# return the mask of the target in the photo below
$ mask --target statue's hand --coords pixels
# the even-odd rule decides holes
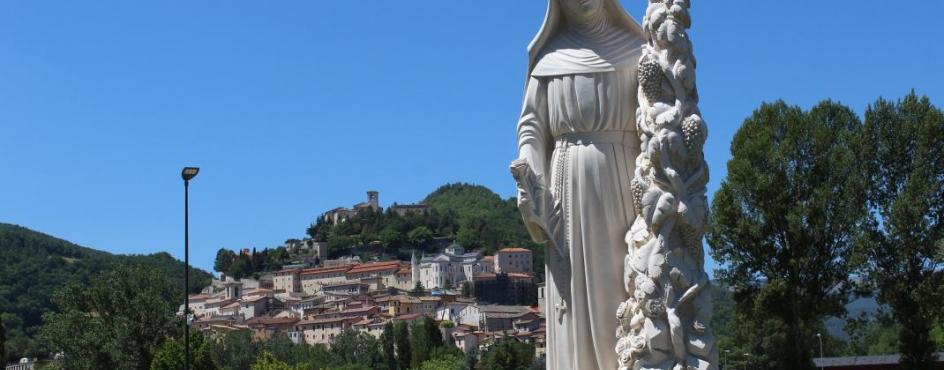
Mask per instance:
[[[568,256],[564,248],[561,217],[560,204],[555,201],[550,191],[546,186],[543,177],[536,174],[528,160],[520,158],[511,163],[510,170],[517,183],[518,206],[526,226],[535,242],[548,243],[562,256]]]

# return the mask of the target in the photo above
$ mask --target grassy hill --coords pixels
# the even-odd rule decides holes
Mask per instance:
[[[139,264],[158,269],[176,286],[183,285],[183,263],[166,253],[146,255],[117,255],[80,246],[67,241],[19,226],[0,223],[0,316],[6,329],[6,345],[8,354],[19,356],[34,356],[44,352],[41,344],[32,339],[42,324],[42,314],[55,308],[50,301],[51,293],[71,279],[87,283],[90,278],[119,264]],[[191,273],[190,291],[198,291],[209,283],[211,274],[195,268]]]

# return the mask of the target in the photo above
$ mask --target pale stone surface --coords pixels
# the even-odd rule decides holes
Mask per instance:
[[[635,127],[637,79],[636,68],[645,42],[644,33],[615,0],[551,0],[543,27],[529,48],[529,69],[524,106],[518,124],[519,158],[512,163],[512,172],[518,183],[519,207],[533,239],[547,245],[546,315],[547,319],[547,369],[616,369],[620,364],[615,349],[617,322],[612,310],[627,298],[622,280],[625,248],[624,238],[635,217],[630,183],[639,151],[639,138]]]
[[[642,26],[648,42],[639,61],[639,80],[637,126],[641,147],[632,181],[632,196],[638,216],[626,238],[628,245],[624,277],[628,298],[616,311],[620,321],[618,350],[621,369],[717,369],[718,354],[709,325],[712,310],[708,276],[705,272],[702,239],[707,218],[706,186],[708,174],[702,151],[708,131],[697,106],[698,97],[695,85],[695,61],[687,31],[691,24],[688,0],[651,0]]]
[[[524,106],[518,124],[519,158],[510,166],[518,185],[519,207],[532,238],[547,245],[547,369],[717,369],[717,354],[709,327],[711,304],[701,242],[707,214],[705,190],[707,175],[702,150],[707,131],[698,111],[694,77],[694,60],[686,31],[690,24],[687,0],[651,0],[643,27],[634,22],[616,0],[550,0],[544,26],[529,47],[529,67]]]

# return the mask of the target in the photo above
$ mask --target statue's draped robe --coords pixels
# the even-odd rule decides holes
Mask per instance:
[[[546,274],[547,369],[557,370],[618,369],[615,332],[617,326],[615,310],[626,298],[623,275],[626,246],[624,239],[635,217],[630,188],[635,159],[639,153],[639,140],[635,130],[637,81],[634,57],[639,60],[634,46],[630,63],[613,64],[611,71],[588,73],[541,73],[540,65],[531,75],[527,85],[524,108],[518,124],[519,155],[530,164],[561,207],[557,212],[562,226],[560,233],[549,232],[549,237],[557,240],[570,266],[559,258],[549,257]],[[528,220],[526,215],[526,224],[540,224],[547,220]]]

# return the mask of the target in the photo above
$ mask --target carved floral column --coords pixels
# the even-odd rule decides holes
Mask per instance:
[[[637,128],[641,141],[641,153],[637,158],[632,190],[637,217],[627,236],[628,252],[625,261],[624,281],[629,299],[620,305],[617,312],[619,320],[617,351],[620,357],[620,369],[650,369],[697,370],[717,369],[718,354],[709,325],[712,309],[708,276],[705,272],[702,239],[707,219],[706,187],[708,172],[703,153],[707,130],[697,105],[698,97],[695,81],[695,60],[687,30],[691,25],[689,0],[650,0],[643,24],[647,39],[639,65]]]

